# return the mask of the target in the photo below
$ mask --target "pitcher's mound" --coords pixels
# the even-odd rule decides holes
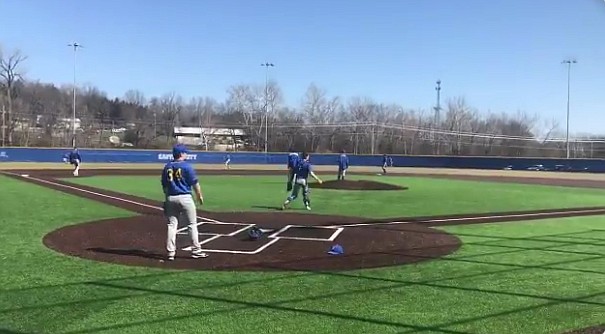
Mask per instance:
[[[409,188],[390,184],[373,181],[365,180],[333,180],[331,181],[327,181],[322,184],[316,183],[314,182],[309,185],[312,188],[330,189],[345,190],[405,190]]]

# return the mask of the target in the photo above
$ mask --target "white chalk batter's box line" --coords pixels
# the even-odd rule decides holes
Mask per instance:
[[[267,237],[273,239],[277,238],[280,239],[293,240],[316,241],[333,242],[344,229],[343,227],[321,226],[291,225],[287,225]],[[279,235],[284,233],[291,228],[309,228],[333,230],[335,231],[328,238],[295,237]],[[198,229],[202,225],[228,225],[245,226],[230,233],[225,234],[223,233],[200,232],[197,234],[201,236],[232,237],[257,225],[253,224],[237,223],[217,222],[197,222]],[[183,227],[177,230],[177,235],[188,235],[187,227]]]
[[[344,229],[343,227],[319,226],[292,225],[287,225],[283,227],[283,228],[268,236],[268,238],[275,238],[295,240],[316,241],[332,242],[341,234]],[[322,229],[335,230],[329,238],[315,238],[301,237],[297,237],[279,236],[291,228],[305,228]]]
[[[304,225],[287,225],[279,230],[268,236],[269,242],[252,251],[225,250],[221,249],[202,249],[202,251],[212,253],[221,253],[238,254],[253,255],[261,252],[281,239],[287,240],[310,241],[330,242],[334,241],[344,229],[343,227],[306,226]],[[296,237],[280,236],[290,228],[318,228],[332,230],[334,231],[329,238],[318,238]],[[203,232],[198,234],[202,236],[211,236],[208,238],[200,241],[201,246],[205,244],[223,237],[232,237],[256,225],[254,224],[215,222],[197,222],[198,227],[205,224],[210,225],[232,225],[245,226],[235,231],[227,234],[213,233],[207,233]],[[188,235],[187,227],[184,227],[177,230],[177,235]],[[192,251],[191,245],[181,249],[184,251]]]
[[[256,225],[255,224],[233,223],[220,222],[216,221],[209,222],[197,222],[198,229],[202,225],[226,225],[245,226],[232,232],[227,234],[216,233],[202,232],[197,234],[199,235],[229,237],[235,236],[236,235]],[[177,234],[185,235],[188,234],[186,226],[177,230]]]
[[[306,241],[316,241],[333,242],[344,229],[343,227],[321,226],[291,225],[287,225],[268,236],[269,239],[303,240]],[[280,236],[291,228],[307,228],[322,229],[335,230],[328,238],[294,237],[288,236]],[[197,222],[198,229],[202,225],[229,225],[244,226],[230,233],[199,232],[198,235],[202,236],[221,237],[233,237],[257,225],[254,224],[236,223],[218,222]],[[187,231],[188,227],[183,227],[177,230],[177,235],[188,235]],[[208,239],[201,242],[209,242]]]

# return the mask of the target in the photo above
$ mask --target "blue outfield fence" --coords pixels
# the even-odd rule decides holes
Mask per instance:
[[[477,169],[503,169],[509,166],[514,170],[524,170],[532,166],[541,165],[547,170],[560,170],[580,172],[605,172],[605,159],[568,159],[493,157],[420,156],[405,156],[391,155],[393,166],[398,167],[407,167]],[[80,149],[83,163],[164,163],[173,158],[170,150],[129,150],[95,149]],[[0,148],[0,164],[4,162],[39,162],[46,163],[61,162],[64,154],[70,152],[69,148],[12,148]],[[231,164],[281,164],[286,165],[287,153],[230,152]],[[227,152],[192,151],[189,157],[190,163],[213,164],[224,163]],[[348,154],[351,166],[382,166],[382,155],[358,155]],[[336,161],[339,154],[312,154],[312,162],[317,165],[336,165]]]

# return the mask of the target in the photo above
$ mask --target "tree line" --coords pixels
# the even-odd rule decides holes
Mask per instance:
[[[143,148],[167,148],[175,142],[173,131],[175,127],[196,127],[242,129],[247,134],[246,145],[236,148],[242,150],[263,151],[266,142],[269,151],[305,150],[311,152],[338,152],[342,150],[358,154],[375,154],[509,156],[565,157],[565,143],[558,123],[553,120],[543,120],[526,112],[506,113],[481,112],[472,107],[461,97],[446,100],[442,108],[412,109],[396,104],[384,104],[367,97],[353,97],[349,99],[329,95],[326,90],[314,84],[309,85],[299,106],[285,105],[282,90],[277,82],[266,84],[240,84],[229,87],[225,101],[219,101],[206,95],[186,100],[175,92],[149,97],[135,89],[127,91],[121,98],[112,98],[95,86],[76,86],[76,117],[79,121],[76,133],[76,144],[81,147],[111,147],[109,136],[117,136],[130,147]],[[39,146],[62,147],[70,146],[72,141],[73,86],[68,85],[59,86],[26,78],[22,69],[28,58],[19,51],[7,53],[0,48],[0,105],[3,146]],[[571,141],[572,157],[605,157],[605,145],[596,136],[586,141]],[[213,145],[202,148],[212,150]]]

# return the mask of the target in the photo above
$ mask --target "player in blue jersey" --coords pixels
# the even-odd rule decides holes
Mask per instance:
[[[81,157],[79,153],[78,148],[74,148],[72,152],[69,153],[68,159],[70,164],[74,166],[73,174],[74,176],[78,176],[81,162]]]
[[[230,165],[231,157],[229,153],[225,155],[224,161],[225,167],[226,169],[230,169]]]
[[[195,170],[192,165],[186,161],[188,151],[184,145],[176,145],[173,149],[173,154],[174,160],[166,164],[163,170],[161,178],[161,183],[165,197],[164,206],[164,213],[168,221],[167,240],[167,244],[168,260],[173,261],[176,253],[176,239],[179,222],[179,218],[184,218],[187,225],[189,234],[192,244],[191,256],[194,258],[203,258],[208,256],[206,253],[202,252],[198,234],[196,206],[192,194],[193,189],[195,192],[196,198],[202,206],[204,201],[200,185]]]
[[[389,164],[390,157],[386,154],[383,154],[382,162],[382,166],[383,174],[387,174],[387,169],[386,169]],[[391,161],[391,166],[392,164],[392,159]]]
[[[294,150],[290,150],[290,152],[288,156],[287,164],[288,172],[287,191],[291,191],[293,187],[294,174],[295,174],[296,167],[300,159],[298,153],[293,151]]]
[[[344,180],[346,175],[346,172],[349,166],[349,160],[346,154],[345,155],[345,150],[342,150],[341,154],[338,158],[338,173],[337,180]]]
[[[282,210],[285,210],[291,202],[297,198],[299,193],[302,188],[303,192],[303,202],[307,210],[311,210],[310,203],[309,191],[308,178],[310,176],[314,178],[320,185],[323,181],[314,174],[312,165],[310,163],[310,157],[308,153],[302,153],[302,159],[298,163],[295,168],[295,178],[292,193],[286,200],[282,206]]]

